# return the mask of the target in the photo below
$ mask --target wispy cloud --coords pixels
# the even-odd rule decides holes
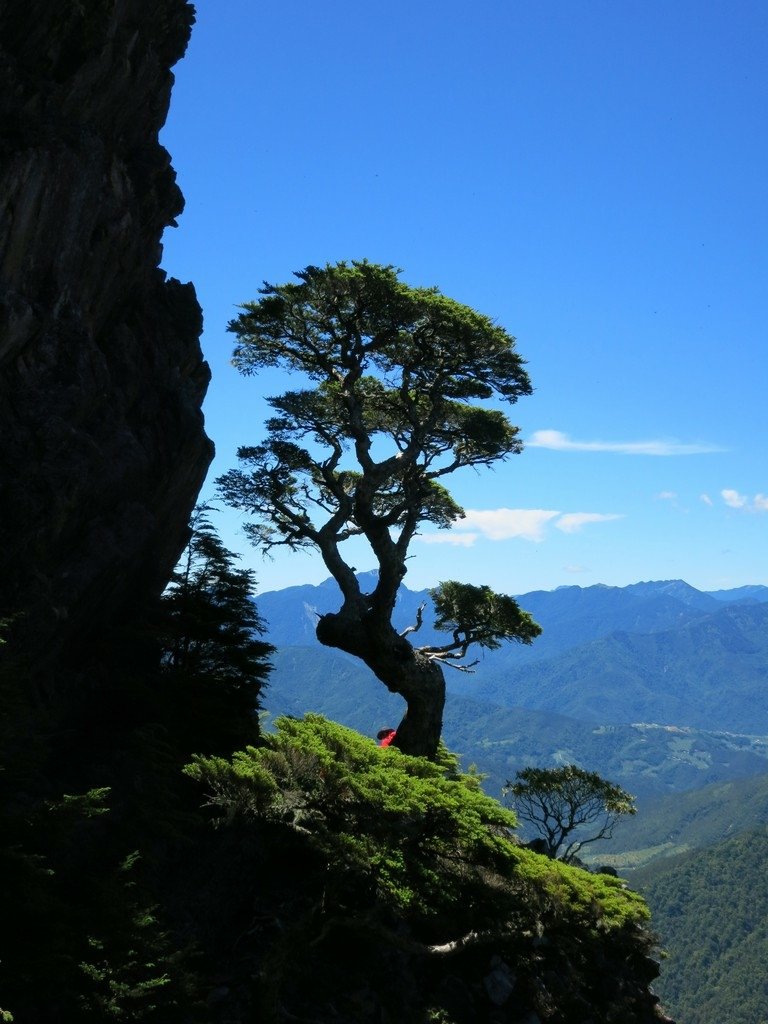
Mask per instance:
[[[662,500],[675,501],[677,498],[677,493],[672,491],[663,491],[656,495],[658,500]]]
[[[540,430],[534,432],[526,443],[528,447],[537,447],[560,451],[583,452],[605,452],[634,455],[659,456],[677,456],[721,452],[726,450],[718,446],[701,444],[686,444],[670,440],[652,440],[633,442],[583,441],[572,440],[566,433],[554,430]]]
[[[450,530],[420,535],[416,539],[428,544],[445,544],[467,547],[472,547],[480,537],[493,541],[521,539],[537,543],[545,539],[547,525],[551,524],[563,533],[571,534],[581,530],[584,526],[624,518],[617,514],[586,512],[563,513],[559,510],[498,508],[489,510],[467,509],[464,518],[456,521]]]
[[[479,510],[467,509],[463,520],[456,524],[457,529],[468,528],[478,530],[487,538],[493,540],[504,540],[518,537],[537,542],[544,539],[544,528],[548,522],[562,514],[558,511],[538,509],[518,509],[501,508],[490,510]]]
[[[588,571],[587,567],[580,565],[565,565],[563,567],[564,571],[573,574],[579,574]]]
[[[752,512],[768,512],[768,496],[758,493],[751,499],[746,495],[740,493],[733,489],[723,489],[720,493],[726,505],[732,508]]]
[[[711,507],[714,503],[709,495],[703,492],[699,497],[702,502]]]
[[[624,516],[617,514],[589,513],[569,513],[561,516],[554,524],[555,527],[565,533],[574,533],[580,530],[584,525],[621,519]]]
[[[479,534],[474,532],[466,533],[460,533],[454,530],[418,535],[417,539],[428,544],[447,544],[455,546],[469,547],[473,546],[478,538]]]
[[[743,508],[747,505],[748,501],[747,497],[738,493],[736,490],[730,489],[721,489],[721,495],[726,504],[730,507],[735,508]]]

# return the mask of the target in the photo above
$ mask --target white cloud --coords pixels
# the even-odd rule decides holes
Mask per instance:
[[[561,516],[559,520],[554,524],[557,529],[565,533],[573,533],[578,531],[585,525],[593,523],[604,522],[615,520],[623,518],[623,516],[618,514],[584,513],[569,513]]]
[[[583,573],[587,571],[587,567],[580,565],[565,565],[563,567],[564,571],[572,574],[576,574]]]
[[[635,455],[660,456],[674,456],[711,453],[725,451],[720,447],[712,445],[686,444],[668,440],[653,440],[633,442],[579,441],[571,440],[567,434],[554,430],[538,430],[526,441],[527,447],[537,447],[560,451],[597,452],[606,452]]]
[[[709,495],[703,492],[700,496],[701,501],[709,506],[713,506],[713,502]]]
[[[468,528],[477,530],[490,540],[505,540],[517,537],[536,542],[544,540],[544,528],[546,523],[560,515],[559,511],[536,509],[518,509],[501,508],[492,510],[480,510],[466,509],[465,518],[456,524],[456,529]]]
[[[674,501],[677,497],[676,492],[668,491],[661,491],[656,497],[660,500],[667,500]]]
[[[747,504],[748,500],[746,496],[739,494],[736,490],[730,489],[721,489],[721,495],[726,504],[730,507],[735,508],[744,508]]]
[[[455,546],[470,547],[474,545],[479,535],[478,533],[457,533],[452,530],[443,532],[417,535],[415,539],[427,544],[447,544]]]
[[[746,495],[741,494],[733,489],[723,489],[720,493],[726,505],[735,509],[741,509],[751,512],[768,512],[768,496],[758,493],[751,499]]]
[[[575,533],[585,525],[621,519],[623,515],[585,512],[565,513],[556,510],[499,508],[488,510],[467,509],[463,518],[455,522],[450,531],[431,533],[417,536],[418,540],[428,544],[447,544],[471,548],[480,537],[493,541],[502,541],[516,538],[538,543],[544,540],[547,524],[551,523],[563,533]],[[583,571],[578,567],[572,571]]]

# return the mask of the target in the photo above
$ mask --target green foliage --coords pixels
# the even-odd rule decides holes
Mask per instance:
[[[414,923],[450,921],[452,930],[480,925],[503,932],[527,915],[526,900],[549,904],[561,915],[577,918],[591,927],[616,928],[647,918],[642,900],[608,876],[594,876],[545,859],[519,847],[512,837],[515,815],[481,792],[476,776],[458,773],[453,757],[443,753],[441,763],[407,756],[393,748],[379,748],[370,740],[311,713],[301,720],[281,718],[263,746],[236,753],[231,759],[196,757],[186,772],[205,787],[210,804],[218,809],[221,822],[244,820],[268,822],[304,835],[326,866],[326,898],[336,906],[393,907]]]
[[[516,979],[514,1007],[563,1020],[580,1020],[587,1008],[595,1024],[608,1024],[618,1018],[637,1024],[648,1016],[634,1013],[632,1001],[605,984],[605,978],[630,974],[640,994],[654,967],[647,959],[654,945],[643,900],[614,877],[592,874],[522,849],[512,834],[514,815],[480,791],[477,777],[459,772],[455,756],[441,748],[435,761],[401,754],[313,714],[301,720],[283,718],[261,744],[226,759],[197,757],[187,770],[208,795],[219,828],[214,833],[237,850],[259,848],[239,870],[244,879],[259,878],[253,921],[244,925],[258,951],[257,969],[250,967],[256,1019],[271,1022],[301,1019],[359,1022],[387,1019],[418,1022],[486,1019],[490,1008],[483,984],[491,957],[506,963]],[[458,990],[472,1007],[457,1013],[449,994]]]
[[[444,681],[439,667],[407,654],[408,642],[397,644],[391,618],[412,540],[422,523],[447,528],[464,514],[442,482],[459,468],[486,466],[522,450],[519,431],[501,411],[476,404],[495,397],[511,403],[532,390],[513,337],[489,318],[441,294],[436,288],[413,288],[400,281],[397,268],[360,262],[308,267],[294,275],[299,283],[264,284],[259,301],[247,303],[229,328],[238,338],[233,362],[246,375],[268,365],[303,375],[314,386],[268,399],[276,414],[268,420],[266,441],[237,451],[243,468],[231,470],[216,481],[226,502],[253,517],[247,528],[251,541],[266,551],[276,545],[317,548],[342,592],[344,627],[336,629],[330,617],[324,622],[322,641],[363,659],[390,690],[405,695],[409,712],[396,742],[411,753],[435,753],[444,701]],[[528,643],[537,632],[509,598],[495,597],[487,588],[481,593],[480,622],[472,620],[469,595],[465,595],[452,644],[422,650],[432,662],[464,658],[471,643],[498,644],[495,629]],[[363,595],[353,568],[342,558],[342,546],[353,537],[364,537],[380,568],[374,592]]]
[[[512,597],[495,593],[487,586],[475,586],[455,581],[448,581],[429,591],[436,611],[435,629],[453,633],[454,643],[461,645],[460,651],[465,651],[473,643],[490,650],[499,649],[503,640],[529,644],[541,633],[541,629],[527,612],[523,611]],[[422,650],[436,651],[440,648],[422,648]]]
[[[554,859],[562,849],[561,859],[566,862],[572,861],[583,846],[610,836],[619,817],[636,813],[633,797],[617,785],[606,780],[597,773],[585,770],[575,765],[566,765],[555,769],[528,767],[516,773],[516,782],[507,784],[505,791],[511,798],[520,818],[532,825],[545,844],[546,853]]]
[[[207,786],[212,803],[225,809],[227,814],[248,813],[298,829],[310,829],[317,845],[332,863],[343,863],[375,897],[403,909],[412,907],[427,915],[448,911],[464,885],[465,872],[494,864],[501,854],[499,833],[513,828],[515,817],[480,792],[473,777],[463,778],[443,755],[443,764],[408,757],[393,749],[378,749],[371,741],[313,714],[303,720],[279,719],[275,737],[269,736],[266,746],[236,753],[230,761],[199,757],[187,771]]]
[[[399,280],[396,269],[363,262],[311,267],[296,274],[300,284],[265,285],[257,302],[247,303],[229,329],[239,337],[233,362],[246,375],[263,366],[280,366],[293,373],[300,371],[316,384],[312,390],[288,392],[269,401],[278,414],[267,422],[269,440],[259,447],[241,448],[239,455],[251,472],[233,470],[218,481],[227,501],[259,518],[255,539],[263,545],[339,542],[372,529],[364,511],[374,499],[377,527],[407,530],[406,546],[419,520],[447,527],[462,511],[435,482],[461,466],[487,464],[522,449],[516,430],[501,412],[466,404],[469,399],[488,399],[495,393],[510,403],[532,390],[512,337],[488,318],[440,294],[436,288],[411,288]],[[327,523],[322,538],[314,514]],[[343,458],[351,448],[357,467]],[[376,463],[371,446],[385,456]]]
[[[406,364],[412,367],[410,379],[414,391],[425,391],[439,374],[441,392],[449,398],[488,397],[496,389],[508,400],[529,392],[529,383],[521,371],[521,359],[510,349],[510,336],[489,318],[440,294],[436,288],[412,288],[399,280],[396,268],[360,261],[319,267],[309,266],[295,275],[300,283],[277,286],[265,284],[260,301],[243,305],[244,312],[230,326],[239,339],[233,361],[243,373],[252,373],[261,366],[280,366],[286,361],[319,382],[326,379],[328,367],[351,357],[354,346],[364,344],[364,352],[385,375]],[[467,363],[472,369],[451,375]]]

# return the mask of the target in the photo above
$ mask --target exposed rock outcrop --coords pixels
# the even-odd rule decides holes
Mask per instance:
[[[183,209],[168,153],[157,142],[167,112],[173,78],[170,68],[185,52],[194,12],[184,0],[94,0],[88,3],[62,3],[57,0],[11,0],[0,8],[0,327],[0,457],[2,562],[0,568],[0,617],[17,616],[15,627],[22,649],[49,658],[70,656],[105,624],[162,588],[186,539],[187,519],[213,454],[204,432],[201,405],[210,375],[200,350],[201,312],[192,286],[168,279],[159,268],[162,232]]]

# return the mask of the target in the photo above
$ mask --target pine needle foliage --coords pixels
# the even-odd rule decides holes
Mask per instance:
[[[389,690],[403,696],[408,707],[393,743],[409,754],[434,756],[440,740],[445,691],[442,663],[459,667],[474,642],[490,649],[507,640],[528,644],[541,631],[510,597],[441,582],[437,595],[445,594],[437,626],[453,635],[441,645],[421,648],[410,643],[422,620],[404,634],[396,632],[391,621],[399,587],[406,574],[410,545],[425,523],[444,530],[466,515],[445,484],[458,471],[492,466],[522,451],[519,430],[495,404],[512,404],[533,390],[513,336],[490,318],[430,288],[411,287],[401,280],[398,268],[361,261],[307,267],[295,273],[295,282],[265,285],[228,328],[238,337],[232,363],[246,376],[265,367],[283,368],[297,389],[267,399],[274,413],[267,421],[264,441],[238,448],[239,465],[216,480],[223,500],[250,517],[244,531],[265,553],[276,547],[317,550],[340,590],[340,611],[322,616],[317,625],[317,640],[360,658]],[[363,592],[347,553],[349,540],[365,542],[377,564],[377,581],[370,593]]]
[[[161,662],[165,683],[180,693],[178,715],[184,716],[187,708],[190,729],[200,733],[188,738],[192,749],[228,752],[256,738],[260,694],[270,670],[269,657],[274,648],[261,638],[266,628],[254,604],[255,578],[252,570],[237,568],[237,556],[224,546],[210,520],[211,507],[203,505],[196,509],[190,524],[191,536],[162,599],[158,633],[162,650]]]

